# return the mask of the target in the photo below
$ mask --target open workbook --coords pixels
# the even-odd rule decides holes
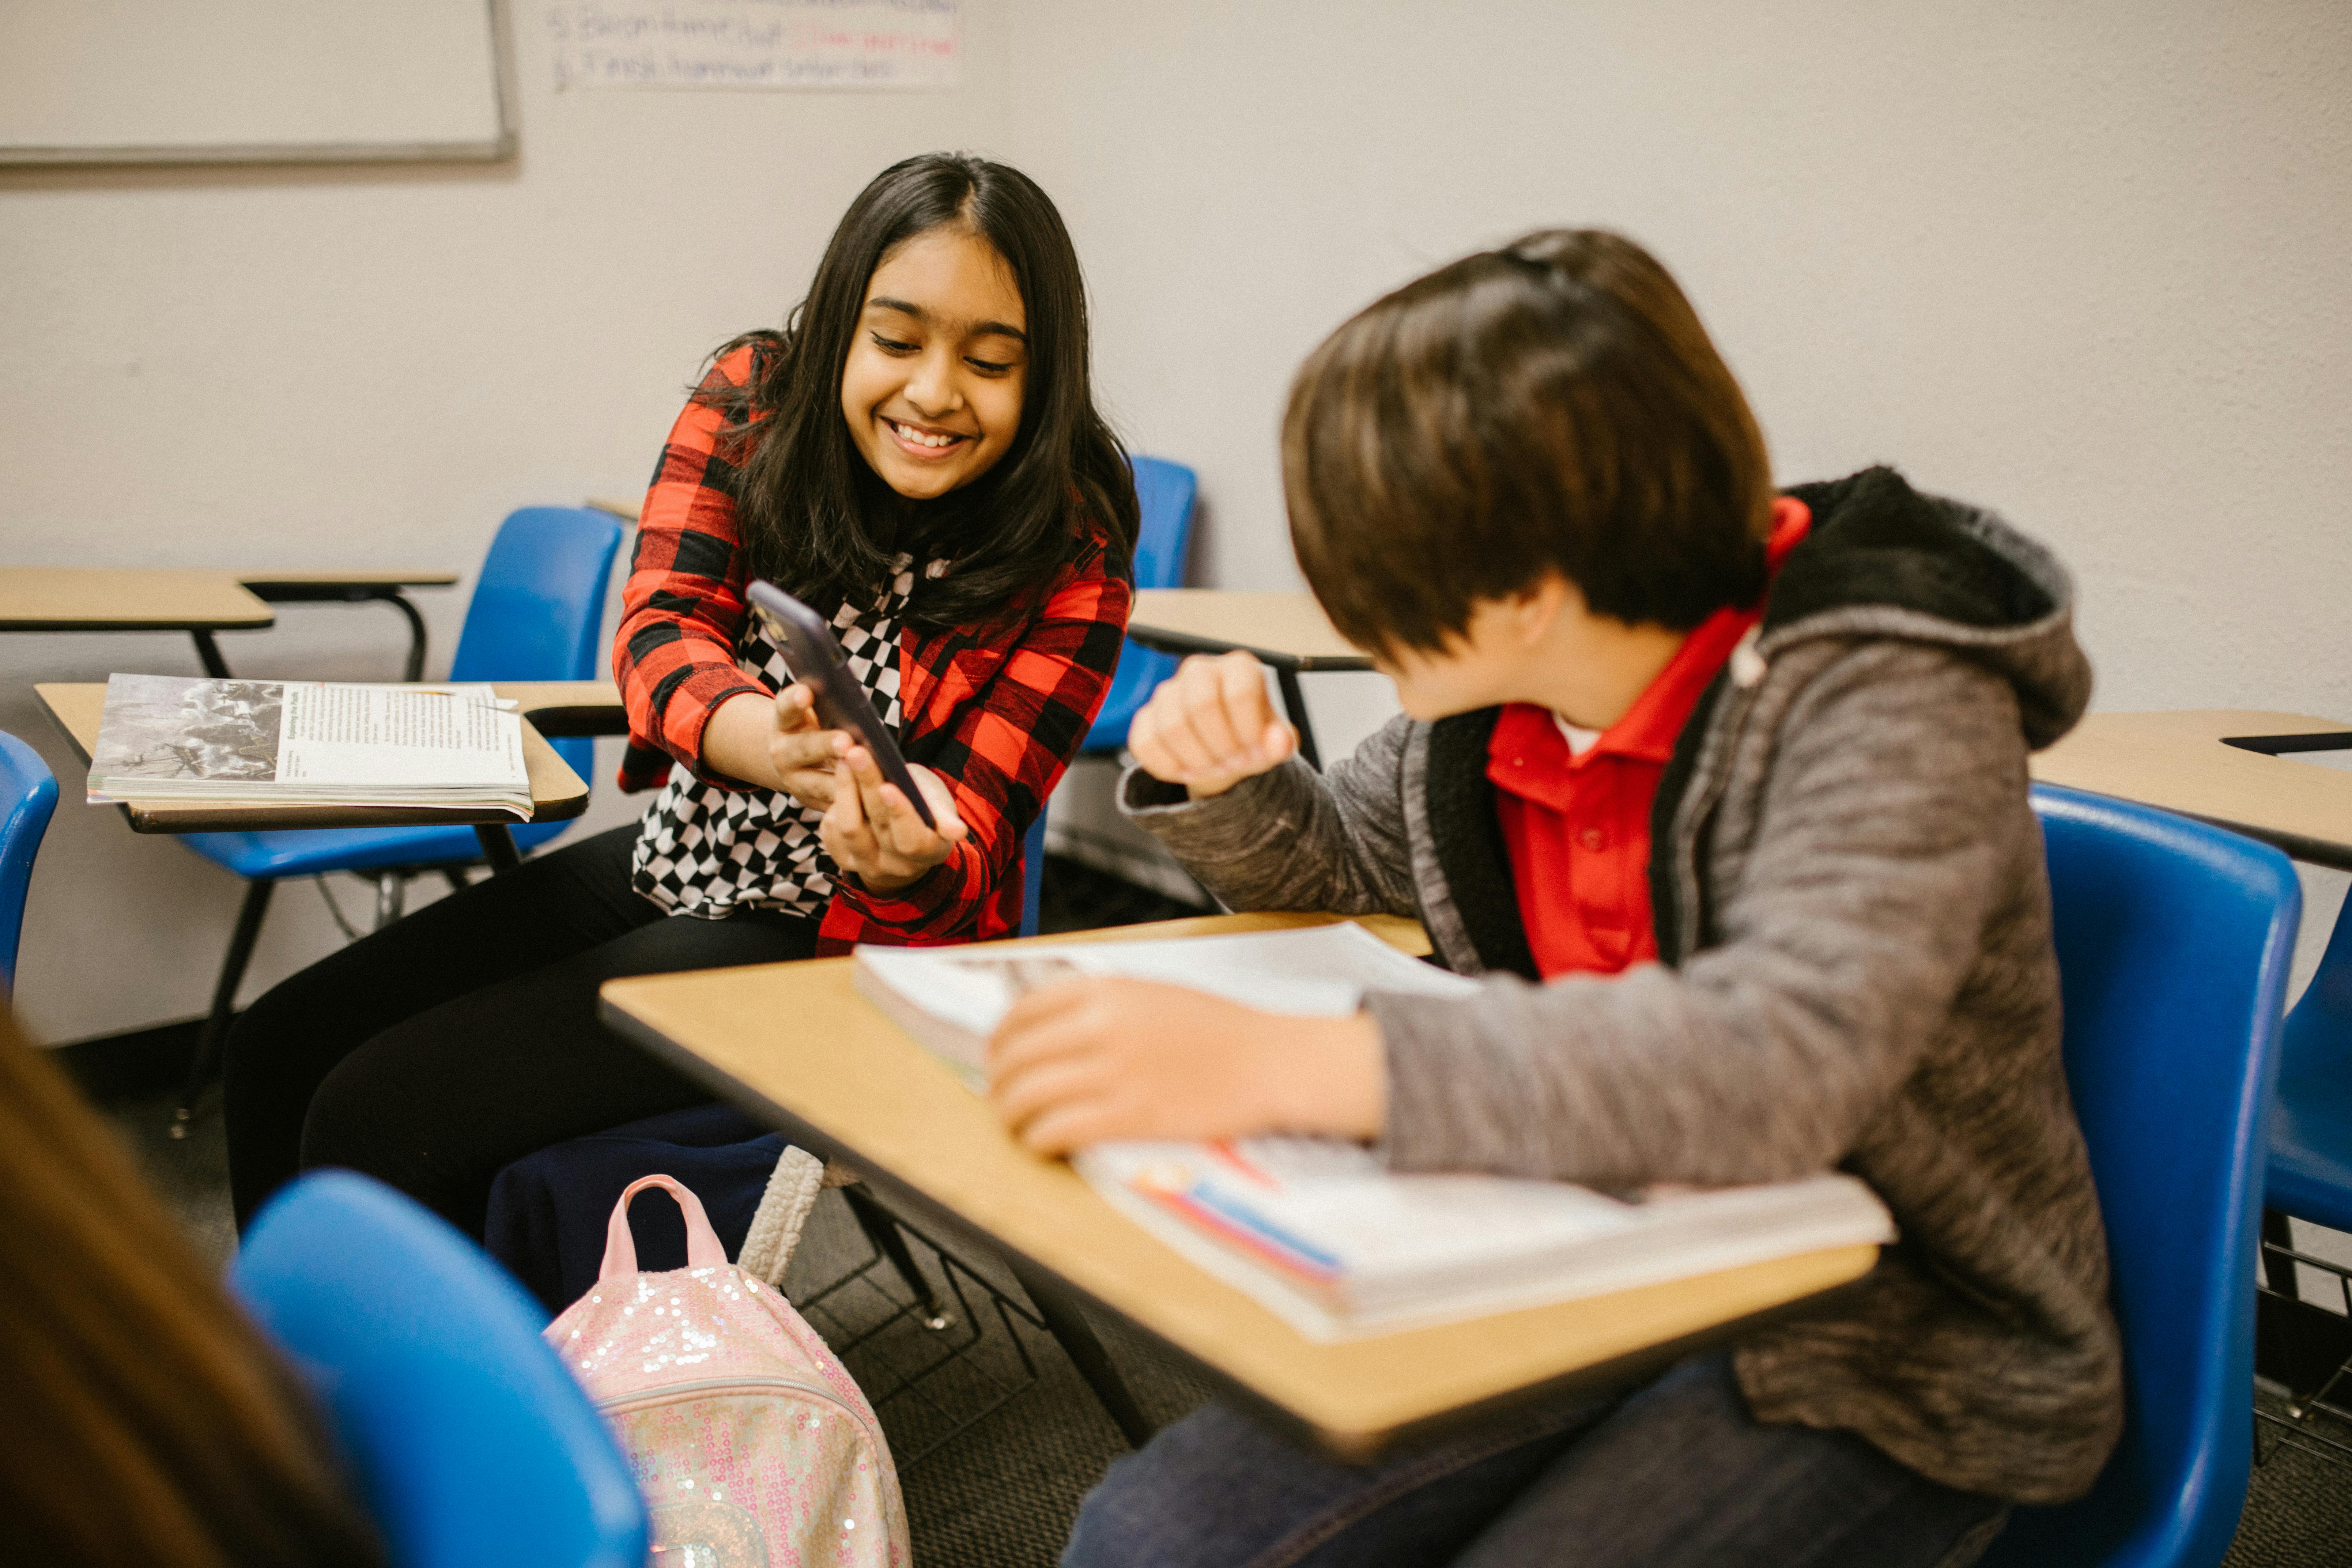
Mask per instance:
[[[1214,1143],[1108,1143],[1081,1152],[1072,1164],[1108,1202],[1179,1252],[1255,1300],[1311,1339],[1330,1342],[1640,1287],[1835,1247],[1887,1243],[1895,1237],[1891,1216],[1866,1184],[1836,1173],[1766,1186],[1608,1194],[1568,1184],[1472,1174],[1391,1175],[1370,1149],[1333,1140],[1267,1138]],[[964,949],[856,948],[858,989],[976,1088],[984,1087],[985,1040],[1013,999],[1027,989],[1079,974],[1118,975],[1180,984],[1281,1014],[1339,1016],[1355,1011],[1369,990],[1465,995],[1475,984],[1407,957],[1353,923],[1289,931],[1193,939]]]
[[[487,686],[409,686],[195,679],[117,674],[110,677],[89,772],[88,800],[96,805],[127,800],[194,802],[223,805],[338,805],[506,811],[526,821],[533,810],[519,714]]]

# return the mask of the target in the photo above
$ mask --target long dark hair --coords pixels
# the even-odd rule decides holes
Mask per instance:
[[[853,202],[827,247],[807,294],[779,331],[749,332],[719,349],[720,356],[750,343],[756,370],[741,387],[709,383],[698,396],[732,419],[738,510],[751,569],[824,611],[880,592],[894,552],[951,554],[956,569],[919,587],[908,618],[930,629],[987,620],[1091,546],[1077,522],[1086,518],[1108,535],[1110,569],[1127,574],[1139,525],[1139,506],[1123,448],[1093,406],[1086,291],[1074,248],[1052,200],[1020,171],[966,153],[928,153],[887,168]],[[1019,430],[1005,455],[979,480],[910,509],[876,476],[855,447],[840,408],[842,373],[871,276],[894,246],[947,225],[963,228],[990,242],[1008,263],[1024,300],[1029,371]]]
[[[386,1556],[334,1459],[328,1431],[295,1376],[229,1298],[140,1178],[129,1153],[44,1054],[24,1040],[0,1004],[0,1513],[15,1561],[152,1568],[373,1568]]]

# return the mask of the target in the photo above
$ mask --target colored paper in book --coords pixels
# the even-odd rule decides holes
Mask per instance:
[[[1470,1174],[1391,1174],[1365,1146],[1326,1140],[1264,1138],[1221,1143],[1110,1143],[1082,1152],[1072,1163],[1107,1200],[1185,1257],[1244,1291],[1314,1340],[1349,1339],[1634,1288],[1820,1249],[1892,1241],[1895,1226],[1874,1194],[1856,1179],[1833,1173],[1785,1184],[1727,1189],[1657,1188],[1620,1197],[1562,1183]]]

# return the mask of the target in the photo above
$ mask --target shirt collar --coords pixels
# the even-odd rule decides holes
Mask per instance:
[[[1664,763],[1671,758],[1675,744],[1702,695],[1740,640],[1761,619],[1761,600],[1755,606],[1721,608],[1695,628],[1625,713],[1582,753],[1570,753],[1548,711],[1527,705],[1511,705],[1501,721],[1523,744],[1535,730],[1549,731],[1562,765],[1573,770],[1609,755]],[[1812,517],[1807,505],[1792,497],[1778,498],[1767,542],[1767,575],[1776,573],[1784,558],[1808,533]],[[1518,720],[1512,710],[1528,706],[1527,721]]]

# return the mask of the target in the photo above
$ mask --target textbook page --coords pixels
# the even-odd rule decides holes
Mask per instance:
[[[948,1061],[975,1088],[985,1087],[984,1042],[1019,994],[1058,980],[1087,975],[1121,976],[1187,986],[1263,1010],[1301,1016],[1344,1016],[1357,1012],[1367,991],[1394,991],[1452,996],[1475,992],[1475,983],[1407,956],[1352,921],[1319,927],[1190,939],[1025,946],[1015,949],[913,949],[860,944],[855,951],[856,987],[918,1040]]]
[[[1311,1339],[1328,1342],[1641,1287],[1833,1247],[1892,1242],[1892,1218],[1867,1186],[1852,1176],[1832,1173],[1783,1184],[1709,1190],[1660,1188],[1620,1197],[1564,1183],[1463,1173],[1391,1175],[1369,1148],[1338,1141],[1267,1137],[1220,1142],[1100,1143],[1074,1156],[1072,1165],[1110,1204],[1193,1263],[1249,1295]]]
[[[527,780],[519,715],[500,707],[489,686],[427,688],[285,682],[284,714],[276,769],[278,783],[305,784],[467,786]]]
[[[503,808],[528,819],[531,805],[520,716],[486,685],[424,687],[193,679],[118,674],[111,676],[89,773],[89,798],[96,804],[123,800],[208,801],[219,804],[335,804]]]

